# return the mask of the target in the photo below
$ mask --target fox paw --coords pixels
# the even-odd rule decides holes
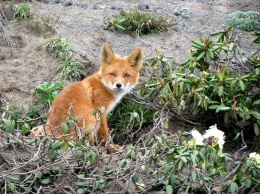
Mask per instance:
[[[41,126],[34,127],[31,131],[30,136],[32,138],[37,137],[41,135],[42,135],[43,131],[43,125],[39,125]]]
[[[118,151],[120,147],[119,145],[114,144],[110,144],[108,148],[107,147],[107,152],[108,154],[112,154]]]

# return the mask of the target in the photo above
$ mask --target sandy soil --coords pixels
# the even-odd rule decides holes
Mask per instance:
[[[120,0],[116,1],[110,0],[92,0],[88,1],[84,0],[53,0],[39,1],[33,0],[29,3],[33,8],[34,15],[55,18],[59,18],[59,26],[50,31],[39,34],[33,33],[27,21],[15,21],[11,20],[10,6],[14,6],[21,2],[1,1],[0,2],[9,21],[9,25],[12,30],[12,38],[14,42],[14,46],[8,46],[0,35],[0,95],[11,104],[17,106],[27,109],[29,105],[34,103],[35,96],[33,96],[31,90],[44,81],[60,80],[57,70],[59,66],[59,61],[43,50],[42,45],[50,36],[58,34],[72,42],[78,58],[90,73],[98,70],[99,64],[99,50],[104,42],[108,42],[116,53],[122,55],[126,55],[137,46],[142,47],[145,57],[155,56],[154,49],[162,50],[167,55],[172,56],[176,64],[180,63],[188,57],[191,46],[191,40],[195,39],[199,36],[207,37],[210,32],[216,31],[227,27],[227,19],[229,14],[235,11],[260,11],[260,0],[214,0],[210,1],[204,0],[147,0],[137,1]],[[131,10],[134,9],[141,9],[165,16],[169,22],[175,24],[169,30],[158,35],[153,34],[139,37],[135,37],[130,35],[104,30],[104,24],[108,18],[114,16],[121,10]],[[257,49],[251,42],[252,38],[248,32],[239,31],[241,42],[241,46],[246,56],[248,56]],[[174,15],[173,10],[178,7],[186,8],[190,17],[187,19]]]

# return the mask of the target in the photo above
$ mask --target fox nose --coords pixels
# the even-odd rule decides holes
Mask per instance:
[[[116,86],[117,88],[121,88],[122,84],[121,83],[117,83]]]

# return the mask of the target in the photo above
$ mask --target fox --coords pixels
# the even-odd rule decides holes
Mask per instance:
[[[111,112],[124,96],[130,92],[137,84],[142,66],[143,62],[143,53],[140,47],[135,48],[128,56],[121,57],[113,52],[108,43],[104,43],[101,49],[99,61],[100,65],[100,70],[80,81],[75,82],[65,87],[57,96],[52,103],[46,124],[36,127],[32,129],[34,136],[45,136],[52,135],[57,139],[62,138],[66,141],[77,138],[73,127],[69,127],[67,134],[64,134],[64,132],[61,128],[62,123],[66,121],[71,110],[76,117],[76,125],[82,128],[83,134],[88,134],[88,140],[91,145],[95,145],[95,143],[99,143],[107,148],[107,153],[115,153],[120,147],[119,145],[111,144],[109,148],[107,143],[110,137],[110,131],[107,122],[107,114]],[[93,110],[101,107],[105,108],[104,112],[100,114],[99,120],[93,113]]]

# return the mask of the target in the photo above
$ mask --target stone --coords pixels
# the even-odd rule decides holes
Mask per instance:
[[[94,11],[95,10],[99,9],[98,8],[98,7],[95,3],[93,6]]]
[[[69,6],[73,5],[73,2],[70,0],[69,0],[65,2],[65,6]]]

